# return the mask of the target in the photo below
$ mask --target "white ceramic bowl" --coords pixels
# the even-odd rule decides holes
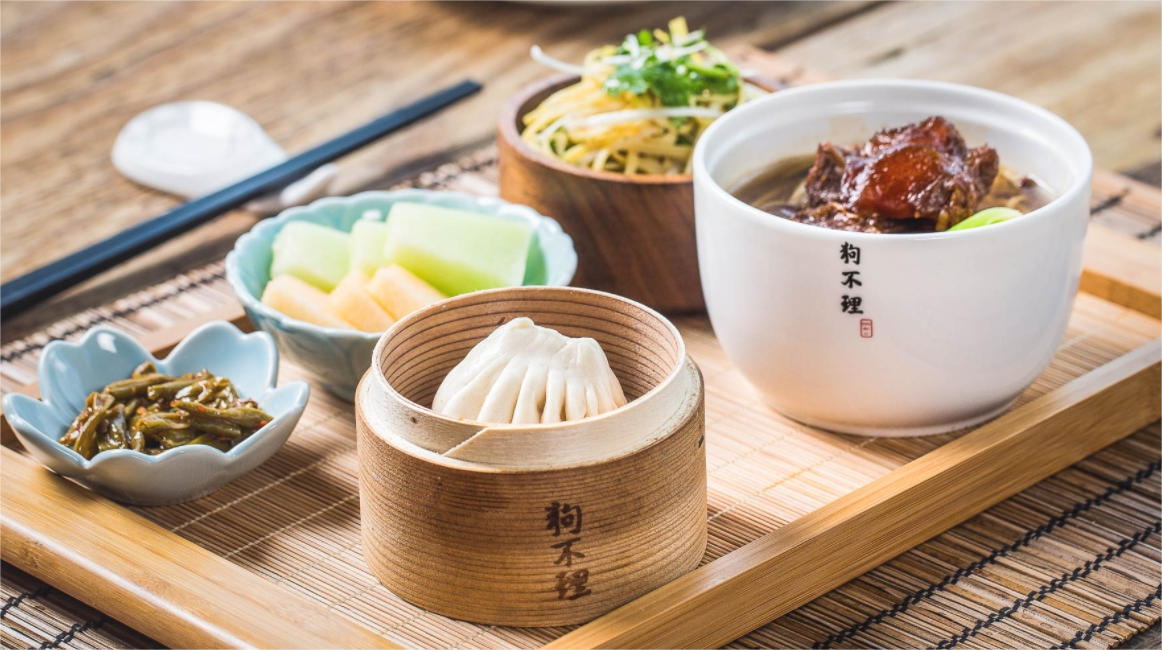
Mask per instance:
[[[203,325],[186,337],[165,359],[158,360],[134,338],[112,327],[96,326],[77,342],[54,341],[43,350],[38,365],[41,400],[13,393],[3,396],[3,409],[19,440],[30,454],[53,471],[114,500],[135,505],[170,505],[200,498],[259,466],[277,452],[288,438],[303,413],[309,397],[309,386],[300,380],[275,389],[279,355],[272,338],[264,332],[245,334],[228,322],[218,321]],[[114,381],[128,377],[134,368],[145,361],[153,361],[160,371],[174,376],[205,369],[231,380],[241,396],[255,399],[274,419],[225,453],[207,445],[189,445],[171,449],[154,456],[127,449],[107,450],[88,460],[57,441],[83,407],[87,396]]]
[[[869,80],[820,84],[776,93],[733,110],[714,122],[700,139],[693,156],[697,241],[702,283],[713,327],[727,354],[774,408],[796,420],[836,431],[872,435],[924,435],[968,427],[1003,412],[1049,363],[1065,330],[1079,281],[1092,173],[1092,156],[1082,136],[1065,121],[1045,110],[1009,96],[972,87],[925,81]],[[881,128],[914,122],[940,114],[955,124],[972,147],[986,142],[997,149],[1003,165],[1041,180],[1056,198],[1048,205],[1010,222],[959,232],[885,235],[837,231],[781,219],[743,203],[727,192],[748,176],[783,157],[813,153],[821,140],[845,144],[862,141]],[[860,297],[862,314],[845,313],[842,297]],[[860,264],[840,258],[844,244],[859,248]],[[862,286],[844,286],[844,271],[858,271]]]

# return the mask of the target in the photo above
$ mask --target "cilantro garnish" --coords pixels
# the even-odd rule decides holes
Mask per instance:
[[[697,105],[698,98],[708,95],[730,95],[739,93],[740,83],[739,70],[706,41],[701,30],[690,34],[658,32],[665,41],[644,30],[635,35],[631,33],[608,60],[616,66],[603,85],[603,89],[612,97],[627,93],[638,96],[652,94],[664,107],[683,107]]]

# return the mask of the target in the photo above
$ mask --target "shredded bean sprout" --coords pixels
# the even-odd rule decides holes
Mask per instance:
[[[581,75],[580,81],[551,95],[523,118],[522,139],[535,149],[567,162],[597,170],[629,174],[689,174],[690,154],[699,136],[712,121],[726,111],[764,92],[743,80],[736,66],[706,40],[703,30],[689,32],[684,17],[671,20],[668,31],[657,30],[628,35],[620,46],[605,46],[587,53],[582,67],[566,63],[545,54],[537,45],[531,48],[532,59],[556,70]]]

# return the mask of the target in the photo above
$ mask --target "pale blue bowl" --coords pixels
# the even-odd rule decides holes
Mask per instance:
[[[227,280],[255,326],[273,336],[280,350],[289,360],[308,371],[328,390],[351,401],[357,384],[370,365],[373,348],[383,333],[368,333],[350,329],[326,328],[291,318],[261,303],[261,295],[268,281],[272,255],[271,246],[278,231],[290,221],[307,221],[349,232],[358,218],[384,220],[395,202],[426,203],[528,222],[534,228],[535,240],[524,285],[568,286],[575,272],[577,260],[572,241],[556,221],[522,205],[512,204],[495,197],[482,197],[460,192],[407,189],[387,192],[367,192],[348,197],[325,198],[306,206],[291,208],[274,218],[262,221],[239,239],[226,260]]]
[[[164,359],[160,361],[131,336],[108,326],[94,327],[78,342],[55,341],[46,346],[37,365],[41,400],[14,393],[5,395],[1,406],[21,444],[30,454],[53,471],[114,500],[135,505],[169,505],[199,498],[261,465],[282,446],[301,417],[309,397],[309,386],[300,380],[275,389],[279,354],[270,336],[262,332],[244,334],[230,323],[218,321],[201,326],[189,335]],[[171,449],[154,456],[127,449],[103,451],[89,460],[57,441],[84,406],[87,396],[112,382],[129,377],[135,367],[151,359],[162,373],[176,376],[204,369],[231,380],[241,397],[255,399],[274,419],[225,453],[207,445],[190,445]]]

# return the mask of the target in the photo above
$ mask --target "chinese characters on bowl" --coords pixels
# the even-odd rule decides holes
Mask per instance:
[[[840,302],[841,312],[848,314],[864,314],[862,307],[862,298],[853,291],[850,295],[846,292],[842,296]],[[845,241],[840,248],[840,258],[845,265],[859,266],[861,253],[860,248]],[[848,289],[855,289],[863,284],[859,278],[860,270],[845,270],[841,272],[842,279],[840,284]],[[860,318],[860,335],[864,338],[869,338],[873,336],[872,322],[871,318]]]

